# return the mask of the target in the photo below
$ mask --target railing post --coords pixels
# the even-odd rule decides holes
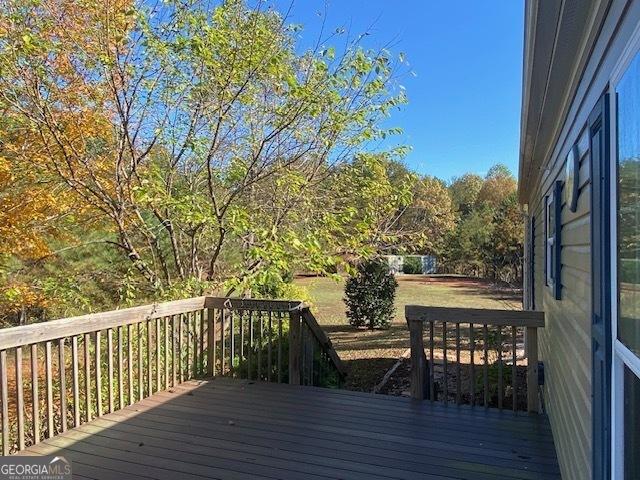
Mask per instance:
[[[301,368],[301,350],[300,346],[301,324],[301,312],[297,308],[289,312],[290,317],[289,336],[289,384],[294,385],[300,385],[301,376],[300,366]]]
[[[209,308],[206,310],[207,314],[207,375],[211,377],[215,376],[214,359],[214,341],[215,329],[214,315],[215,313],[213,308]]]
[[[410,392],[413,399],[423,400],[428,397],[427,385],[426,378],[428,373],[427,368],[426,356],[424,351],[423,328],[423,322],[420,320],[407,320],[410,335],[411,365],[411,371],[410,375],[411,383]]]
[[[537,327],[527,327],[525,343],[525,349],[528,363],[527,370],[527,408],[528,412],[539,412],[538,395],[538,352]]]

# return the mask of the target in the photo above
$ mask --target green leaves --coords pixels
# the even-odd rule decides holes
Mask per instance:
[[[394,315],[394,303],[395,295],[398,284],[394,276],[390,271],[385,259],[371,259],[359,263],[356,271],[347,280],[345,286],[345,296],[344,300],[347,307],[347,316],[351,325],[358,327],[367,327],[372,330],[376,328],[388,328]]]
[[[167,0],[154,5],[141,1],[9,0],[9,7],[0,9],[0,25],[11,30],[0,41],[0,87],[13,104],[2,105],[18,133],[31,132],[21,143],[1,132],[0,143],[11,144],[25,166],[37,156],[50,181],[72,191],[74,203],[110,238],[122,261],[131,269],[120,298],[127,303],[144,296],[172,296],[222,284],[229,288],[275,294],[298,269],[332,275],[348,256],[365,256],[399,238],[385,225],[411,198],[411,188],[388,179],[385,162],[404,153],[402,147],[383,154],[372,148],[373,142],[401,133],[380,123],[407,99],[392,78],[397,58],[385,49],[365,48],[362,38],[303,52],[297,44],[301,25],[288,25],[278,12],[243,0],[228,0],[216,3]]]

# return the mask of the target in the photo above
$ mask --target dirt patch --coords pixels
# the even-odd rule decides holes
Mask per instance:
[[[371,392],[373,388],[384,376],[389,369],[395,364],[396,360],[392,358],[357,358],[344,361],[348,369],[348,374],[343,388],[350,390],[358,391]]]

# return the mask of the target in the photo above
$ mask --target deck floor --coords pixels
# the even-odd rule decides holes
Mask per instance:
[[[403,398],[346,391],[221,379],[209,381],[192,381],[57,436],[20,453],[30,455],[63,455],[72,461],[74,478],[114,479],[133,478],[178,479],[204,478],[233,479],[265,478],[274,479],[514,479],[560,479],[550,428],[545,416],[531,415],[413,401]]]

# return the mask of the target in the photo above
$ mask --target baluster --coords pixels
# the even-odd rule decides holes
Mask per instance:
[[[79,360],[78,355],[78,339],[75,334],[72,338],[72,380],[74,412],[74,427],[78,427],[81,422],[81,416],[80,397],[79,393],[80,389],[78,365]]]
[[[17,418],[18,440],[18,449],[23,450],[25,446],[24,437],[24,403],[23,386],[22,382],[23,378],[22,357],[22,347],[16,347],[15,352],[15,369],[16,391],[16,408]]]
[[[188,380],[190,379],[191,363],[190,364],[191,352],[191,334],[190,336],[191,328],[191,324],[190,319],[191,313],[189,312],[185,314],[183,319],[185,323],[185,343],[186,355],[184,370],[185,379]]]
[[[283,332],[282,317],[282,313],[280,310],[278,313],[278,342],[277,365],[278,370],[277,377],[278,384],[282,382],[282,352]]]
[[[267,382],[271,382],[272,370],[272,313],[271,309],[268,313],[268,344],[267,367]]]
[[[498,407],[501,411],[503,408],[503,375],[502,352],[502,329],[501,325],[498,329],[497,343],[498,345]]]
[[[45,344],[45,355],[46,377],[45,379],[46,383],[47,417],[47,426],[48,424],[47,438],[50,438],[54,436],[54,425],[53,402],[52,373],[52,365],[51,342],[47,341]]]
[[[216,311],[212,308],[207,309],[207,375],[214,377],[216,376]]]
[[[310,329],[308,331],[309,352],[308,350],[309,359],[308,363],[309,371],[309,379],[310,385],[314,386],[314,355],[315,339]]]
[[[156,380],[156,392],[161,391],[161,379],[160,356],[161,352],[160,325],[160,318],[155,318],[155,351],[156,349],[155,358]]]
[[[117,359],[118,357],[118,405],[120,409],[124,408],[123,391],[123,333],[123,329],[121,325],[118,328]]]
[[[288,363],[289,369],[288,367],[289,384],[296,385],[301,385],[301,319],[302,313],[299,309],[289,311],[289,327],[288,338],[289,342]]]
[[[38,348],[37,344],[31,344],[31,385],[32,405],[33,441],[35,445],[40,442],[40,420],[39,397],[39,382],[38,359]],[[77,348],[76,350],[76,357],[77,355]]]
[[[204,367],[205,363],[204,359],[205,355],[205,324],[206,318],[205,314],[206,310],[202,310],[199,312],[200,322],[200,333],[199,356],[199,362],[198,367],[200,376],[203,376],[205,372]]]
[[[171,367],[172,375],[172,386],[175,387],[177,378],[176,369],[177,352],[176,347],[177,344],[176,339],[177,334],[176,315],[171,316],[171,333],[172,355]]]
[[[67,429],[67,402],[66,379],[65,343],[65,339],[61,338],[58,342],[58,350],[59,358],[58,360],[60,391],[61,432],[65,432]]]
[[[190,378],[195,378],[197,375],[198,351],[197,349],[198,343],[197,334],[198,330],[197,325],[197,312],[190,312],[189,317],[189,321],[191,349],[192,357],[188,369],[190,373]]]
[[[300,368],[301,376],[301,385],[307,385],[307,380],[306,376],[307,370],[307,355],[306,326],[305,322],[301,320],[300,337],[301,346],[300,351],[300,358],[301,364]]]
[[[138,400],[142,400],[144,397],[144,391],[143,368],[143,347],[142,343],[143,335],[143,326],[142,322],[137,323],[138,345],[137,357],[138,369]]]
[[[325,386],[325,382],[324,381],[326,378],[326,354],[323,348],[320,352],[320,359],[318,377],[319,386]]]
[[[132,335],[133,325],[128,323],[127,328],[127,367],[128,373],[127,377],[128,383],[128,404],[132,405],[134,401],[133,376],[133,348]]]
[[[179,381],[181,384],[184,380],[183,361],[182,351],[183,353],[183,333],[184,315],[180,314],[178,317],[178,371]]]
[[[192,378],[197,378],[198,353],[198,312],[192,312],[191,317],[193,330],[192,335],[193,347],[192,370]]]
[[[2,414],[2,451],[4,456],[8,456],[10,453],[10,449],[8,407],[8,392],[7,367],[6,350],[0,350],[0,395]]]
[[[248,312],[248,324],[249,334],[248,357],[247,361],[248,369],[248,379],[251,380],[252,378],[252,362],[254,342],[254,334],[253,317],[253,313],[250,309]]]
[[[234,311],[230,309],[229,312],[229,334],[230,338],[229,349],[229,364],[230,374],[235,377],[234,361],[235,351],[235,326]]]
[[[210,309],[210,313],[211,319],[209,323],[209,327],[211,330],[210,337],[212,341],[212,345],[209,347],[212,349],[212,353],[210,356],[212,363],[210,371],[214,378],[217,374],[217,347],[216,324],[217,326],[215,309]]]
[[[513,395],[512,393],[513,403],[512,408],[514,412],[517,411],[517,365],[516,342],[516,327],[512,325],[512,363],[512,375]]]
[[[443,321],[443,340],[442,338],[443,344],[443,371],[444,393],[444,403],[447,404],[448,402],[448,376],[447,369],[448,365],[447,350],[447,323]]]
[[[102,400],[102,392],[101,369],[101,332],[96,330],[95,337],[95,367],[96,389],[97,416],[100,417],[103,415]]]
[[[262,376],[261,372],[262,366],[262,350],[263,328],[263,324],[262,311],[257,312],[259,318],[258,327],[258,337],[257,368],[257,379],[262,381]]]
[[[239,354],[240,362],[243,362],[245,358],[245,346],[244,323],[244,317],[245,311],[240,309],[239,314],[239,323],[240,345],[240,350]]]
[[[226,309],[223,307],[220,314],[221,322],[221,350],[220,354],[221,362],[221,375],[224,376],[226,372],[225,371],[225,343],[226,345],[225,337],[226,339],[225,323]]]
[[[470,384],[470,403],[473,407],[475,404],[475,346],[474,327],[473,323],[470,323],[469,331],[470,339],[470,376],[469,380]]]
[[[84,336],[84,353],[83,357],[85,376],[85,402],[86,414],[87,422],[91,421],[92,417],[91,392],[91,383],[90,360],[90,334],[86,333]]]
[[[483,368],[484,398],[484,407],[488,409],[489,403],[489,397],[488,374],[488,345],[489,341],[488,334],[488,328],[486,324],[483,327],[483,335],[484,339],[483,343],[484,357]]]
[[[169,317],[163,317],[164,343],[164,390],[168,390],[170,382],[169,381],[169,360],[170,356],[169,351]]]
[[[147,396],[151,396],[153,392],[153,379],[152,346],[152,335],[151,320],[146,321],[147,346],[146,344],[147,368]]]
[[[435,388],[434,383],[434,335],[434,323],[432,320],[429,324],[429,334],[430,338],[429,343],[430,356],[429,373],[429,384],[430,400],[432,401],[436,400]]]
[[[109,413],[112,413],[114,409],[113,379],[114,368],[113,365],[113,331],[111,328],[107,330],[107,351],[108,357],[107,361],[108,379],[108,408]]]
[[[456,402],[458,405],[461,404],[461,369],[460,360],[461,362],[460,353],[460,324],[456,323],[455,327],[456,337],[456,397]]]

